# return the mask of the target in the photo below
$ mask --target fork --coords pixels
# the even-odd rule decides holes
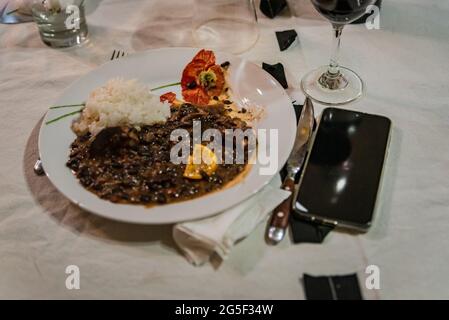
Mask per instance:
[[[112,55],[110,59],[111,61],[125,56],[127,55],[124,51],[116,50],[114,50]]]
[[[40,156],[33,167],[35,174],[41,176],[45,174]],[[114,49],[114,50],[110,59],[111,61],[117,59],[118,59],[127,55],[124,51]]]

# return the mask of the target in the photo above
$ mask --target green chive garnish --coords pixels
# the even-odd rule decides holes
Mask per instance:
[[[70,107],[85,106],[85,103],[81,103],[81,104],[63,105],[59,106],[55,106],[48,108],[51,109],[56,109]]]
[[[82,109],[69,113],[65,114],[54,119],[50,120],[45,123],[47,125],[55,122],[59,120],[70,116],[82,112],[83,108]]]
[[[181,82],[176,82],[178,83],[173,83],[169,84],[154,88],[150,89],[150,91],[154,91],[165,88],[173,86],[176,86],[181,84]]]

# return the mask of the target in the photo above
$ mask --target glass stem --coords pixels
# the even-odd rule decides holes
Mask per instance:
[[[332,74],[333,75],[339,74],[340,70],[339,69],[339,61],[338,63],[341,41],[341,36],[343,28],[343,25],[339,25],[333,24],[333,47],[329,65],[328,69],[328,73]]]

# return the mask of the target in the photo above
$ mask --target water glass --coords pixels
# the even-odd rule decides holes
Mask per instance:
[[[238,54],[250,49],[257,41],[259,36],[259,32],[257,24],[257,17],[254,2],[254,0],[195,0],[195,13],[193,19],[193,36],[196,46],[206,48]]]
[[[34,0],[31,8],[33,17],[37,24],[42,41],[50,47],[59,48],[71,47],[83,43],[87,38],[88,31],[85,14],[84,0]]]

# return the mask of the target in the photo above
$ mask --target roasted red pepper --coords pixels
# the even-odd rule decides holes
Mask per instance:
[[[160,100],[161,102],[168,101],[169,103],[173,103],[176,99],[176,94],[172,92],[167,92],[169,93],[166,93],[160,96]]]

